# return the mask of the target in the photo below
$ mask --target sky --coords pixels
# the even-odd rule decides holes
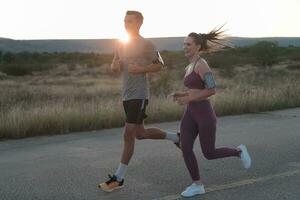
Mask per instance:
[[[216,27],[225,24],[224,29],[228,35],[232,36],[249,37],[300,37],[300,28],[299,24],[300,16],[300,0],[204,0],[102,0],[0,0],[1,11],[0,14],[0,37],[15,39],[96,39],[123,38],[126,33],[124,27],[124,17],[127,10],[137,10],[143,13],[144,19],[144,23],[141,29],[141,34],[145,37],[181,37],[186,35],[191,32],[205,33]]]

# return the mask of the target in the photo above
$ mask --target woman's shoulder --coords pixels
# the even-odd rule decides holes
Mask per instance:
[[[208,64],[204,58],[200,58],[195,66],[195,70],[194,68],[195,72],[196,72],[200,74],[204,74],[206,72],[210,72],[211,70]]]

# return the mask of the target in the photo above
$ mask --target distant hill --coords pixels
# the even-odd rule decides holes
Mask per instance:
[[[5,38],[0,37],[0,40],[11,40],[13,39]]]
[[[33,52],[88,52],[109,53],[114,51],[116,40],[114,39],[96,39],[74,40],[14,40],[0,37],[0,51],[20,52],[24,51]],[[259,41],[274,41],[278,42],[279,46],[287,46],[291,45],[296,46],[300,46],[300,37],[289,37],[267,38],[250,38],[232,37],[231,42],[236,46],[246,46],[254,44]],[[172,37],[168,38],[148,38],[157,46],[158,50],[182,50],[183,41],[184,37]]]

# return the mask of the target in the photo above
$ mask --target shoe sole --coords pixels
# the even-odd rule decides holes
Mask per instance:
[[[196,196],[206,194],[204,193],[198,193],[196,194],[195,194],[191,196],[185,196],[181,194],[182,197],[187,198],[191,198]]]
[[[98,185],[98,188],[104,191],[109,193],[115,190],[123,188],[125,186],[119,186],[109,190],[107,190],[100,187],[102,186]]]

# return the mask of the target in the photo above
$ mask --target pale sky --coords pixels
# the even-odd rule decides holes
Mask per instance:
[[[168,37],[185,36],[190,32],[206,33],[215,27],[226,23],[227,34],[232,36],[251,37],[300,37],[300,0],[187,0],[80,0],[0,0],[0,37],[15,39],[89,39],[120,38],[124,36],[125,32],[123,22],[125,14],[127,10],[137,10],[143,13],[144,17],[144,23],[141,29],[141,34],[145,37]]]

